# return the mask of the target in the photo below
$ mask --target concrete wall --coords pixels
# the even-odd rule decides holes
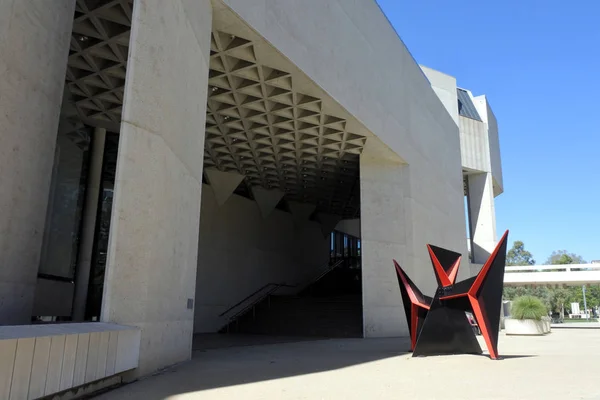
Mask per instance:
[[[413,240],[404,256],[404,265],[411,276],[419,269],[426,269],[428,273],[418,274],[415,283],[432,287],[434,280],[425,245],[431,243],[464,253],[467,266],[462,178],[458,127],[432,89],[427,79],[379,8],[375,1],[309,0],[301,2],[282,1],[214,0],[216,11],[225,5],[230,7],[280,52],[294,63],[317,84],[359,120],[407,164],[410,198],[404,199],[411,207],[407,217],[413,225],[409,235]],[[405,330],[390,322],[392,329],[383,328],[389,315],[380,315],[379,328],[369,330],[369,336],[406,334]],[[378,268],[394,268],[390,259],[380,258]],[[400,303],[400,296],[398,292],[390,294]],[[364,236],[365,222],[362,216],[361,221]],[[387,292],[381,292],[380,297],[388,296]]]
[[[471,248],[473,262],[477,264],[484,264],[496,245],[497,241],[495,214],[495,206],[492,173],[485,173],[468,174],[470,224]]]
[[[392,261],[396,259],[400,265],[409,270],[411,279],[418,279],[421,283],[429,281],[426,268],[414,268],[410,263],[416,257],[413,248],[413,223],[411,215],[411,202],[410,167],[398,161],[394,162],[380,158],[378,153],[370,149],[368,142],[360,161],[361,219],[362,292],[363,300],[363,333],[365,337],[374,336],[405,336],[409,334],[403,311],[403,306]],[[422,290],[430,289],[430,285]]]
[[[496,118],[485,95],[474,97],[474,103],[487,127],[490,163],[489,167],[495,182],[495,196],[496,196],[503,192],[503,180],[501,158],[499,138],[498,125]]]
[[[203,184],[198,264],[194,332],[215,332],[226,324],[226,318],[218,315],[267,283],[285,283],[291,285],[299,285],[298,290],[306,282],[320,274],[328,266],[330,245],[329,238],[322,235],[320,224],[306,220],[301,226],[295,225],[291,214],[277,209],[272,212],[267,218],[263,218],[256,203],[252,200],[234,194],[220,208],[210,186]]]
[[[0,398],[8,400],[36,399],[83,385],[133,369],[138,365],[140,334],[139,329],[113,324],[91,323],[63,324],[0,327]]]
[[[190,359],[194,312],[191,306],[195,296],[204,140],[212,10],[208,0],[189,1],[135,0],[134,7],[117,166],[102,311],[102,320],[141,327],[140,363],[136,373],[144,376],[164,366]]]
[[[482,120],[478,121],[459,116],[458,108],[456,79],[443,73],[421,65],[422,70],[428,78],[434,91],[455,121],[460,127],[462,165],[468,169],[492,173],[495,183],[495,196],[503,193],[503,183],[498,128],[497,120],[485,95],[474,97],[470,91],[468,92]]]
[[[457,85],[456,78],[451,76],[421,65],[421,68],[427,77],[434,91],[454,121],[458,126],[459,122],[459,117],[457,95]]]
[[[0,324],[16,324],[29,323],[34,299],[34,292],[38,269],[60,111],[75,1],[71,0],[56,0],[50,8],[45,2],[33,0],[2,0],[0,4],[0,111],[0,261]]]
[[[486,124],[483,122],[461,116],[459,116],[461,154],[462,166],[471,170],[482,171],[491,171],[490,158],[489,143]]]

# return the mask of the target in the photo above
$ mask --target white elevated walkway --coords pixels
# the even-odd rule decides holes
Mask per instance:
[[[567,265],[545,265],[523,266],[513,266],[505,268],[504,283],[505,286],[539,285],[559,285],[564,284],[569,285],[600,284],[600,264],[569,264]]]

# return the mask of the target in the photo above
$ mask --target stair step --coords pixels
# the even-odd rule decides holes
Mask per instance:
[[[280,335],[292,335],[330,337],[362,337],[362,297],[359,293],[349,295],[338,295],[325,297],[307,296],[272,296],[269,302],[263,302],[255,307],[254,312],[250,311],[231,324],[230,331],[244,333]]]

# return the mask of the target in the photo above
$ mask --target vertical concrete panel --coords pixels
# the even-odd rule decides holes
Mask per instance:
[[[141,327],[141,342],[138,374],[142,375],[191,357],[191,337],[193,329],[193,310],[187,308],[188,300],[195,296],[204,139],[212,10],[209,0],[190,1],[135,0],[115,185],[106,280],[102,311],[102,320]],[[119,337],[116,366],[118,371],[121,343]]]
[[[388,161],[374,149],[367,145],[360,159],[361,223],[361,244],[363,299],[363,328],[365,337],[403,336],[408,334],[401,298],[391,259],[396,259],[411,275],[412,253],[409,238],[412,234],[410,220],[407,216],[410,199],[410,180],[408,179],[409,167],[396,161]]]
[[[106,376],[106,369],[108,353],[109,340],[111,331],[110,333],[109,331],[100,333],[100,338],[99,345],[97,362],[96,371],[96,379],[100,379]]]
[[[41,248],[59,117],[73,17],[75,0],[56,0],[50,8],[45,2],[31,0],[2,0],[0,6],[0,143],[0,232],[0,324],[24,324],[30,321]]]
[[[434,91],[452,118],[458,127],[459,121],[459,116],[457,96],[457,85],[456,78],[427,67],[421,66],[421,68],[427,77]]]
[[[90,334],[88,333],[78,334],[78,336],[75,361],[73,377],[72,386],[73,387],[81,385],[85,383],[86,369],[88,354],[88,350],[90,339]]]
[[[105,376],[110,376],[115,374],[115,365],[117,354],[117,350],[119,331],[110,331],[107,353]]]
[[[138,361],[140,354],[140,344],[139,340],[141,332],[137,330],[123,330],[118,332],[118,337],[116,349],[116,354],[114,372],[114,374],[129,370],[138,366]]]
[[[10,389],[17,346],[17,339],[4,339],[0,341],[0,399],[8,399],[10,395]]]
[[[497,239],[496,232],[495,209],[495,205],[492,174],[487,173],[468,175],[469,195],[468,201],[470,216],[470,226],[472,245],[473,262],[477,264],[483,264],[487,259],[495,247]]]
[[[25,339],[18,339],[11,386],[10,395],[9,400],[22,400],[28,398],[29,385],[31,376],[32,366],[35,344],[35,338],[29,338]]]
[[[79,337],[79,335],[73,334],[71,335],[67,335],[65,339],[65,347],[63,357],[63,362],[60,381],[60,385],[59,389],[62,391],[72,387],[75,372],[75,368],[77,359],[77,352]]]
[[[65,349],[65,342],[66,336],[61,335],[51,337],[51,343],[48,363],[49,367],[47,373],[46,384],[44,394],[47,395],[60,391],[60,382],[63,365],[63,357]]]
[[[96,380],[97,365],[99,356],[100,338],[101,332],[95,332],[90,334],[88,349],[88,353],[86,365],[85,370],[85,383],[86,383]]]
[[[40,337],[36,338],[29,388],[28,399],[35,399],[44,396],[48,370],[51,342],[51,337],[47,336],[48,337]]]

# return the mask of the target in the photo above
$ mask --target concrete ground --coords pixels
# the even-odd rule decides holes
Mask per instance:
[[[100,395],[98,399],[167,399],[171,400],[212,399],[274,399],[278,400],[297,399],[402,399],[478,399],[600,399],[600,329],[560,329],[542,337],[520,337],[500,335],[499,352],[505,356],[505,360],[493,361],[487,357],[466,355],[414,358],[400,350],[408,347],[405,339],[372,339],[324,340],[224,348],[194,352],[193,360],[163,373]]]
[[[600,329],[600,322],[563,322],[565,323],[561,323],[555,324],[556,323],[551,324],[552,329],[553,328],[562,329]]]

